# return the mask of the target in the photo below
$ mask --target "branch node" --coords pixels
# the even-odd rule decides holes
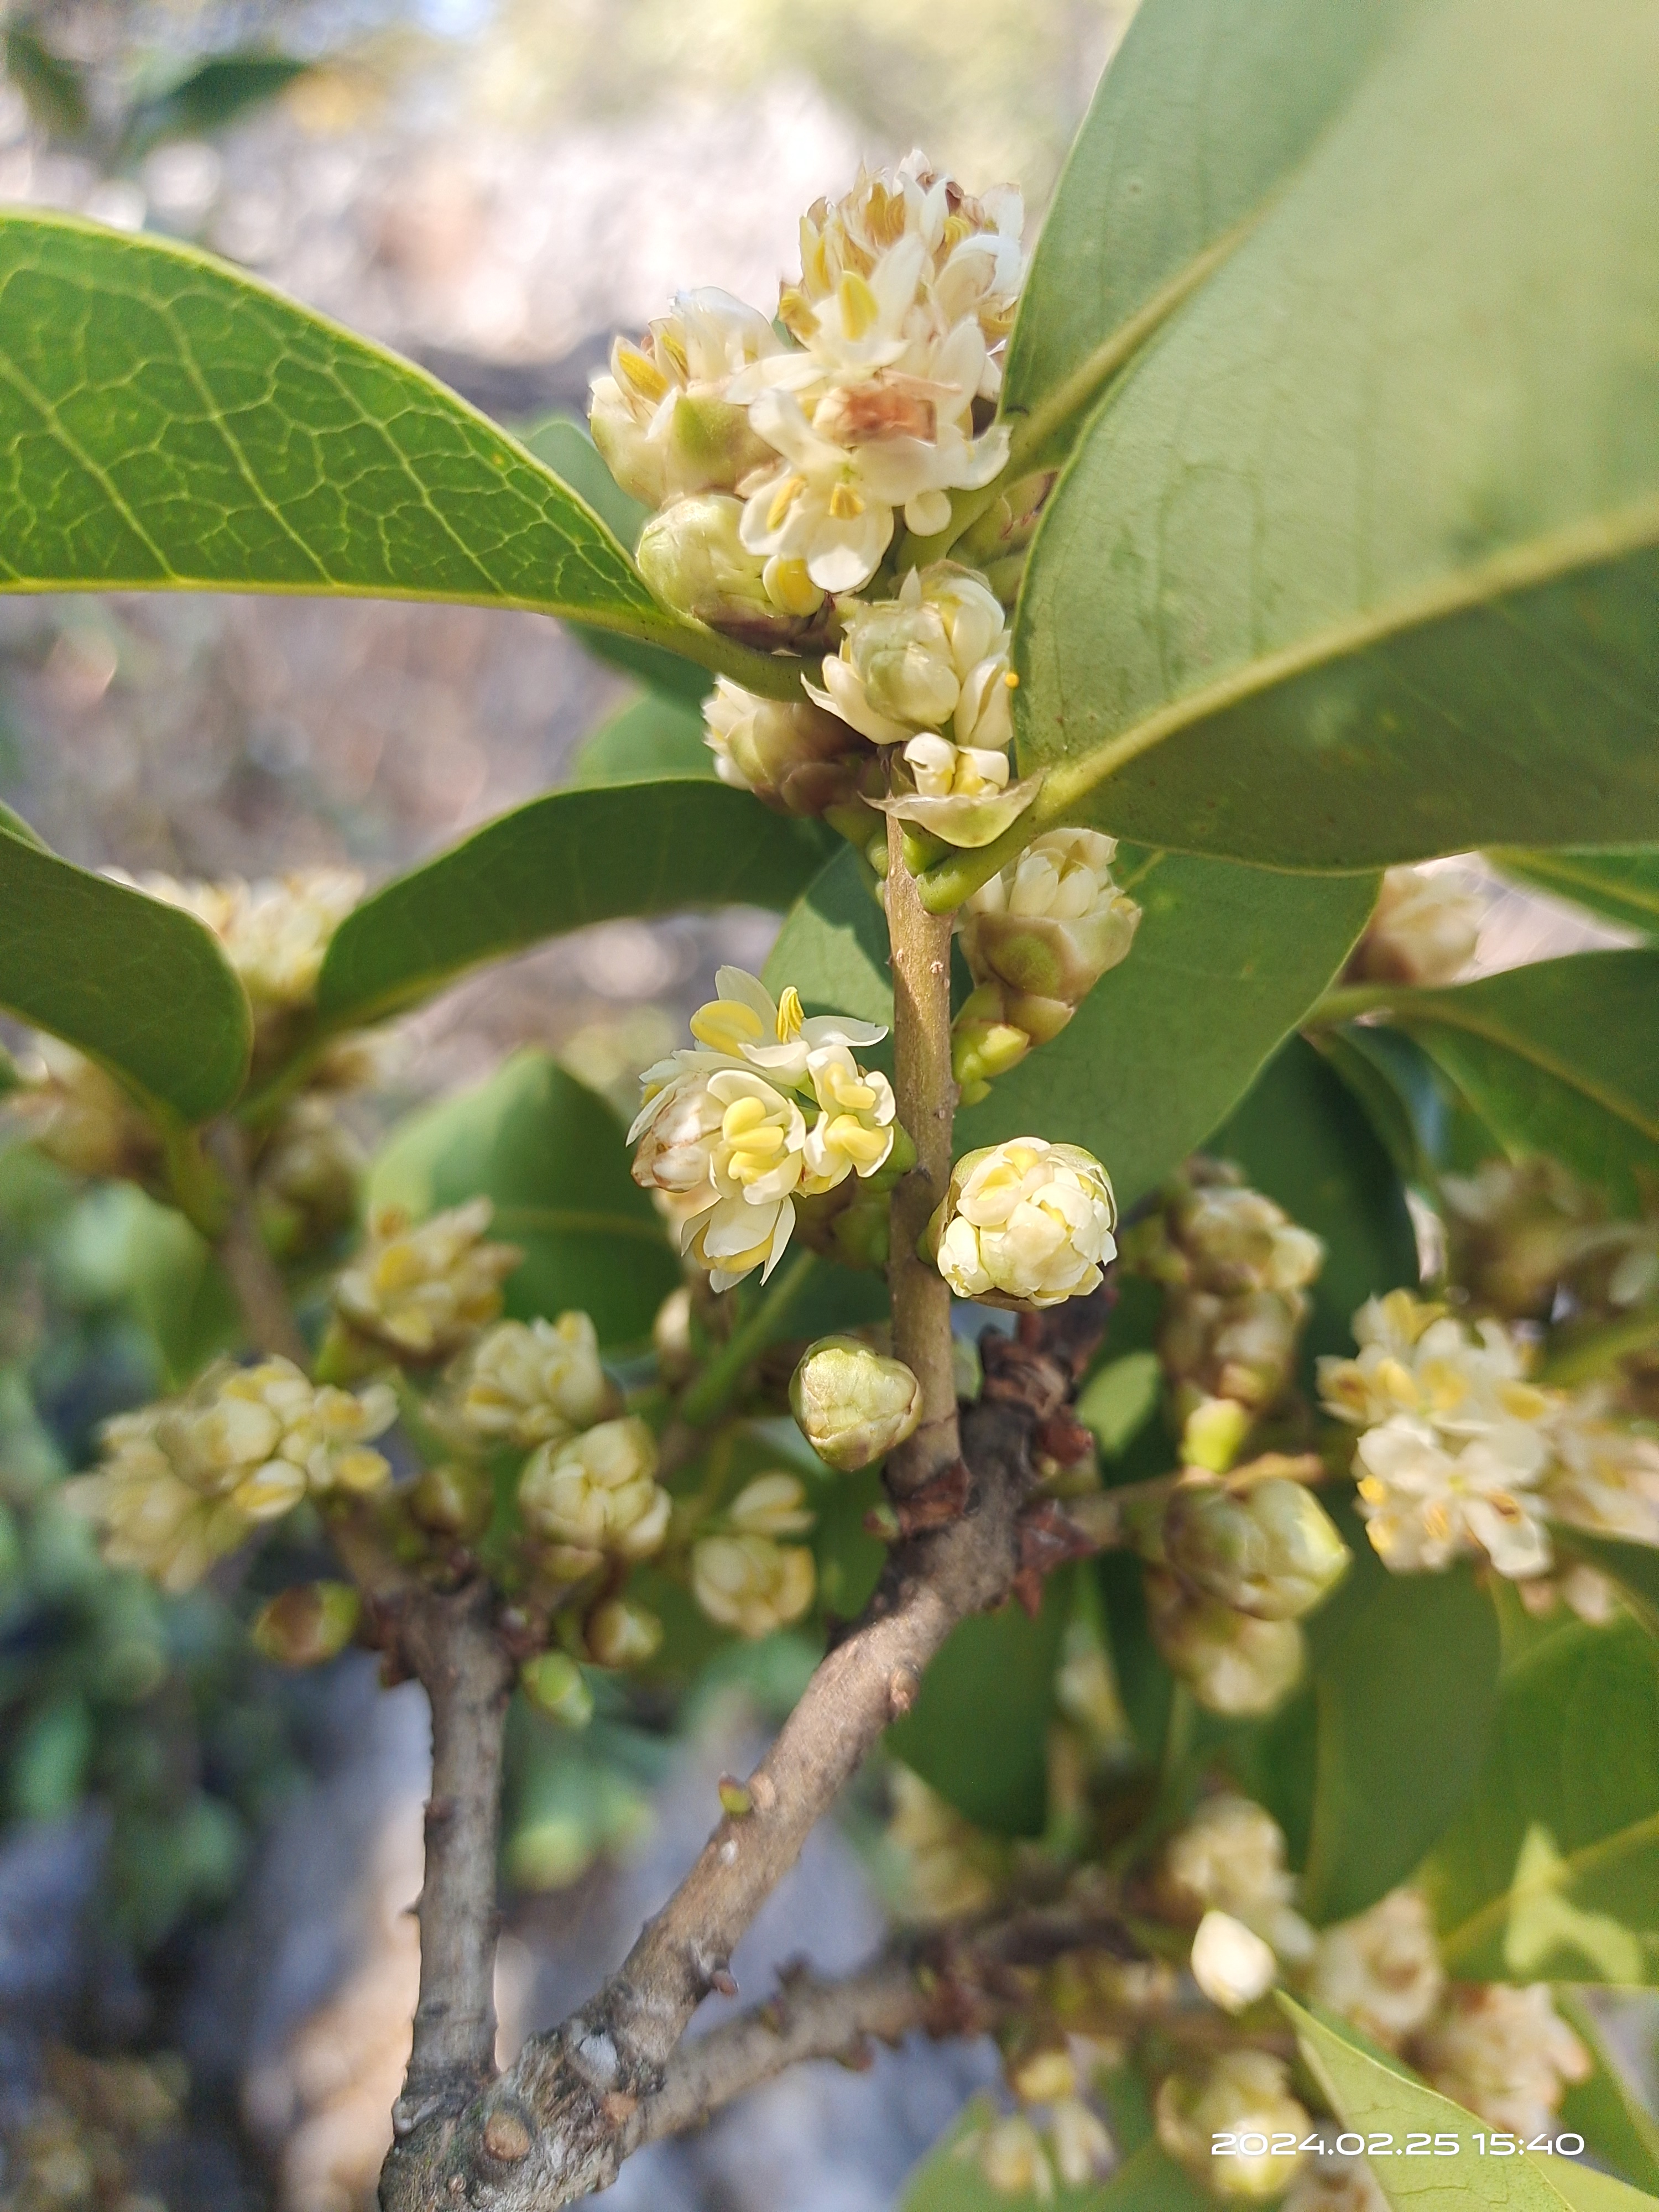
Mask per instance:
[[[483,2130],[482,2144],[489,2156],[504,2164],[518,2164],[529,2155],[533,2139],[532,2130],[522,2114],[508,2106],[499,2106],[490,2113]]]
[[[896,1721],[908,1713],[915,1705],[921,1690],[921,1678],[914,1668],[906,1664],[896,1667],[890,1676],[888,1685],[888,1703],[890,1714]]]

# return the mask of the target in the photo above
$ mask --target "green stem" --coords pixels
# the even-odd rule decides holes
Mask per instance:
[[[1364,1014],[1391,1011],[1401,995],[1399,986],[1382,984],[1363,984],[1335,987],[1327,992],[1303,1019],[1303,1028],[1328,1028]]]
[[[816,1263],[816,1255],[803,1249],[781,1270],[750,1316],[738,1325],[729,1340],[689,1389],[680,1406],[681,1417],[694,1427],[706,1427],[725,1410],[746,1367],[777,1334]]]

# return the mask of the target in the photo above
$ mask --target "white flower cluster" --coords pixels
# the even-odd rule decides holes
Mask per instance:
[[[517,1247],[484,1241],[494,1211],[489,1200],[480,1197],[415,1224],[402,1207],[383,1206],[371,1216],[365,1243],[338,1279],[334,1297],[339,1313],[350,1328],[407,1360],[422,1364],[443,1358],[459,1348],[501,1312],[502,1281],[524,1256]]]
[[[378,1489],[390,1476],[390,1464],[371,1444],[396,1419],[396,1398],[384,1384],[356,1392],[314,1385],[286,1358],[270,1358],[247,1369],[210,1369],[187,1396],[114,1418],[100,1431],[104,1464],[64,1486],[68,1503],[100,1525],[104,1555],[112,1565],[135,1566],[174,1592],[192,1587],[216,1559],[234,1549],[255,1525],[285,1515],[308,1493],[360,1493]]]
[[[1595,1388],[1570,1397],[1528,1381],[1528,1348],[1514,1330],[1491,1318],[1471,1326],[1401,1290],[1367,1303],[1354,1317],[1357,1358],[1320,1361],[1320,1388],[1328,1410],[1362,1430],[1355,1451],[1359,1503],[1372,1544],[1388,1565],[1398,1571],[1437,1571],[1462,1556],[1484,1556],[1500,1574],[1520,1581],[1543,1576],[1553,1565],[1550,1520],[1659,1545],[1659,1441],[1618,1418],[1609,1393]]]
[[[793,1233],[795,1199],[829,1192],[853,1176],[867,1180],[884,1167],[895,1143],[895,1102],[886,1076],[860,1065],[852,1049],[879,1042],[885,1030],[844,1017],[805,1018],[793,988],[778,1002],[755,976],[726,966],[716,973],[717,999],[700,1007],[690,1024],[696,1047],[680,1050],[644,1072],[642,1107],[630,1130],[635,1182],[661,1194],[678,1223],[682,1248],[708,1270],[715,1290],[728,1289],[757,1267],[769,1276]]]
[[[616,1395],[599,1362],[596,1327],[587,1314],[570,1310],[552,1322],[539,1316],[530,1322],[502,1322],[489,1330],[474,1344],[459,1382],[458,1424],[468,1433],[484,1443],[505,1443],[526,1449],[562,1440],[599,1421],[611,1405]]]
[[[1548,2131],[1568,2084],[1586,2078],[1590,2062],[1542,1987],[1449,1987],[1426,1897],[1414,1888],[1396,1889],[1357,1917],[1316,1933],[1297,1911],[1282,1833],[1263,1808],[1238,1796],[1209,1798],[1166,1847],[1158,1875],[1158,1901],[1176,1918],[1200,1917],[1190,1965],[1201,1990],[1225,2011],[1241,2012],[1283,1978],[1308,2001],[1346,2019],[1378,2045],[1404,2056],[1431,2084],[1493,2126],[1528,2136]],[[1307,2136],[1312,2124],[1291,2094],[1284,2065],[1257,2052],[1228,2052],[1203,2072],[1171,2075],[1158,2100],[1158,2135],[1169,2153],[1223,2197],[1273,2197],[1295,2179],[1285,2205],[1304,2212],[1376,2212],[1364,2171],[1339,2158],[1209,2157],[1212,2136],[1220,2131]]]
[[[1050,2200],[1057,2181],[1069,2189],[1083,2188],[1106,2172],[1112,2160],[1112,2140],[1103,2123],[1083,2097],[1081,2071],[1070,2045],[1040,2047],[1008,2069],[1010,2084],[1020,2103],[1020,2110],[966,2131],[954,2148],[954,2157],[975,2160],[992,2188],[1003,2195]]]
[[[647,1423],[636,1417],[625,1416],[597,1424],[559,1443],[544,1443],[530,1456],[520,1475],[516,1496],[525,1525],[550,1547],[544,1561],[557,1581],[572,1583],[603,1565],[608,1556],[633,1562],[659,1551],[668,1529],[672,1501],[656,1480],[659,1462],[656,1439]]]
[[[638,348],[619,343],[593,390],[590,424],[617,480],[652,506],[709,491],[740,501],[739,543],[764,572],[764,589],[781,613],[809,611],[826,592],[854,592],[870,580],[894,535],[896,509],[919,535],[939,529],[949,516],[949,490],[988,483],[1006,459],[1006,431],[975,435],[974,401],[996,396],[998,361],[1024,271],[1021,200],[1010,191],[972,199],[915,153],[894,171],[862,174],[843,199],[817,204],[802,224],[802,281],[781,295],[785,341],[762,313],[714,289],[683,293]]]

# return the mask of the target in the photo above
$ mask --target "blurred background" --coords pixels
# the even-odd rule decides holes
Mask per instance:
[[[681,285],[714,283],[770,309],[808,202],[917,143],[972,186],[1019,180],[1035,222],[1132,0],[271,0],[206,4],[14,4],[3,19],[0,194],[198,242],[424,363],[508,423],[576,411],[615,331],[636,329]],[[175,1601],[106,1569],[53,1496],[103,1414],[153,1395],[165,1380],[152,1249],[123,1194],[76,1186],[17,1144],[0,1156],[0,2212],[88,2208],[351,2212],[371,2203],[413,2007],[426,1717],[415,1688],[382,1692],[362,1654],[307,1678],[280,1677],[248,1652],[238,1592],[221,1584]],[[160,596],[0,600],[0,794],[64,854],[87,865],[214,878],[345,863],[379,880],[562,778],[574,744],[629,697],[628,683],[548,621],[484,610]],[[787,1636],[744,1655],[678,1719],[621,1705],[580,1741],[518,1742],[507,1810],[508,1924],[499,1975],[504,2046],[562,2011],[611,1963],[702,1840],[714,1777],[797,1692],[812,1654]],[[775,921],[734,914],[596,928],[453,991],[407,1029],[377,1112],[382,1122],[535,1042],[621,1102],[725,957],[758,968]],[[984,2053],[947,2050],[883,2059],[873,2082],[821,2068],[780,2083],[699,2139],[635,2160],[614,2195],[617,2206],[876,2212],[989,2066]],[[821,1836],[734,1964],[752,1996],[792,1953],[848,1966],[878,1938],[884,1872],[876,1820],[855,1806],[844,1833]],[[1493,887],[1482,965],[1573,947],[1595,933]]]

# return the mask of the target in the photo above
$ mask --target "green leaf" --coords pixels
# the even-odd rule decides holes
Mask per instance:
[[[838,852],[811,881],[788,914],[766,964],[765,978],[775,993],[793,983],[809,1011],[840,1012],[871,1023],[890,1025],[894,1016],[886,924],[873,877],[860,855],[848,847]]]
[[[712,755],[704,742],[701,713],[673,699],[649,694],[629,704],[586,739],[574,758],[568,781],[570,787],[585,788],[672,777],[718,781]]]
[[[927,1669],[912,1711],[887,1731],[886,1746],[976,1826],[1003,1837],[1040,1835],[1048,1817],[1048,1729],[1054,1711],[1054,1681],[1061,1639],[1073,1601],[1069,1579],[1064,1573],[1049,1577],[1041,1612],[1035,1621],[1012,1601],[995,1613],[970,1615],[959,1623]]]
[[[1553,2161],[1550,2174],[1563,2197],[1575,2212],[1654,2212],[1659,2200],[1611,2176],[1570,2160]]]
[[[583,498],[622,544],[633,550],[650,510],[625,492],[616,482],[583,424],[569,416],[556,413],[520,434],[525,446]],[[576,625],[583,643],[599,659],[635,677],[652,689],[696,707],[711,687],[708,672],[674,653],[631,637]]]
[[[1305,161],[1408,10],[1399,0],[1143,0],[1082,126],[1041,232],[1009,350],[1003,411],[1067,414],[1254,226]]]
[[[75,138],[86,131],[91,116],[81,71],[47,46],[33,31],[20,23],[9,26],[4,33],[4,63],[7,74],[21,94],[32,118],[53,137]]]
[[[1460,1978],[1651,1980],[1659,1945],[1659,1649],[1635,1624],[1561,1629],[1505,1672],[1493,1741],[1472,1797],[1425,1869],[1449,1968]]]
[[[1109,1459],[1118,1459],[1156,1411],[1163,1394],[1162,1364],[1154,1352],[1132,1351],[1107,1362],[1095,1371],[1076,1401],[1076,1416],[1092,1433],[1103,1453]]]
[[[763,690],[790,687],[789,672],[659,608],[621,545],[594,510],[517,442],[428,374],[201,253],[153,236],[111,233],[69,216],[32,213],[0,216],[0,313],[7,335],[0,399],[0,589],[176,586],[413,598],[523,607],[581,620],[744,672]]]
[[[123,134],[124,150],[130,158],[167,138],[206,136],[223,128],[249,110],[272,100],[312,68],[311,62],[280,53],[248,50],[218,54],[198,64],[161,93],[139,102],[130,113]]]
[[[1293,1035],[1267,1064],[1246,1097],[1210,1141],[1210,1151],[1243,1164],[1252,1184],[1281,1204],[1296,1221],[1323,1238],[1327,1249],[1324,1265],[1312,1288],[1312,1305],[1304,1337],[1304,1362],[1321,1352],[1352,1353],[1352,1315],[1366,1298],[1402,1284],[1415,1287],[1419,1278],[1416,1238],[1400,1182],[1387,1153],[1348,1090],[1307,1042]]]
[[[246,995],[212,933],[188,914],[70,863],[14,833],[0,836],[0,1006],[93,1056],[139,1094],[188,1122],[204,1120],[229,1106],[241,1088],[251,1048],[252,1019]]]
[[[516,951],[562,932],[607,919],[739,902],[781,908],[811,878],[821,860],[823,847],[811,826],[781,821],[750,796],[697,775],[556,791],[489,823],[447,851],[387,884],[346,918],[330,945],[318,987],[319,1017],[330,1030],[373,1021],[428,995],[473,965]]]
[[[626,1346],[646,1339],[659,1303],[682,1279],[679,1265],[651,1200],[631,1180],[621,1125],[608,1106],[541,1052],[517,1053],[481,1087],[419,1110],[398,1127],[371,1170],[368,1195],[371,1206],[402,1205],[417,1218],[483,1194],[495,1206],[490,1234],[524,1249],[525,1261],[507,1280],[507,1311],[523,1319],[580,1308],[591,1316],[605,1346]]]
[[[957,1152],[1030,1132],[1086,1146],[1109,1168],[1121,1205],[1131,1205],[1207,1138],[1340,967],[1369,913],[1376,889],[1372,878],[1296,877],[1126,848],[1116,874],[1145,908],[1130,957],[1100,981],[1066,1030],[995,1085],[988,1099],[957,1119]]]
[[[1567,1988],[1554,1991],[1554,2007],[1591,2053],[1595,2069],[1586,2081],[1568,2086],[1559,2114],[1563,2129],[1581,2134],[1595,2154],[1613,2165],[1626,2179],[1646,2190],[1659,2188],[1659,2125],[1626,2077],[1620,2062],[1608,2048],[1599,2021],[1580,1994]]]
[[[1214,2200],[1199,2188],[1154,2141],[1141,2147],[1087,2201],[1087,2212],[1212,2212]]]
[[[1493,851],[1490,857],[1510,877],[1584,907],[1621,927],[1650,936],[1659,936],[1659,848],[1638,847],[1624,850]]]
[[[1587,953],[1539,963],[1449,989],[1401,993],[1389,1002],[1393,1019],[1423,1047],[1512,1157],[1552,1152],[1588,1181],[1603,1186],[1623,1210],[1637,1210],[1640,1177],[1659,1172],[1659,1023],[1653,1018],[1659,987],[1659,951],[1635,951]]]
[[[1356,1556],[1346,1583],[1309,1624],[1316,1716],[1313,1820],[1303,1890],[1307,1910],[1318,1923],[1346,1919],[1364,1909],[1411,1874],[1468,1801],[1476,1784],[1498,1706],[1499,1632],[1494,1608],[1468,1573],[1396,1577],[1383,1568],[1351,1516],[1342,1516]]]
[[[1659,779],[1653,774],[1659,647],[1650,614],[1659,576],[1659,26],[1649,0],[1443,0],[1414,9],[1259,227],[1117,380],[1072,456],[1033,546],[1016,625],[1021,771],[1048,776],[1020,838],[1054,821],[1085,821],[1144,842],[1291,867],[1352,869],[1496,842],[1533,847],[1659,842]],[[1331,48],[1352,33],[1347,9],[1332,12]]]
[[[1558,2212],[1576,2200],[1564,2192],[1571,2162],[1536,2154],[1484,2155],[1487,2123],[1347,2039],[1331,2025],[1281,1994],[1278,2002],[1294,2027],[1301,2056],[1346,2130],[1390,2136],[1401,2153],[1409,2133],[1456,2135],[1462,2147],[1458,2156],[1413,2158],[1401,2154],[1367,2160],[1370,2171],[1395,2212],[1472,2212],[1472,2208],[1492,2208],[1492,2212]]]

